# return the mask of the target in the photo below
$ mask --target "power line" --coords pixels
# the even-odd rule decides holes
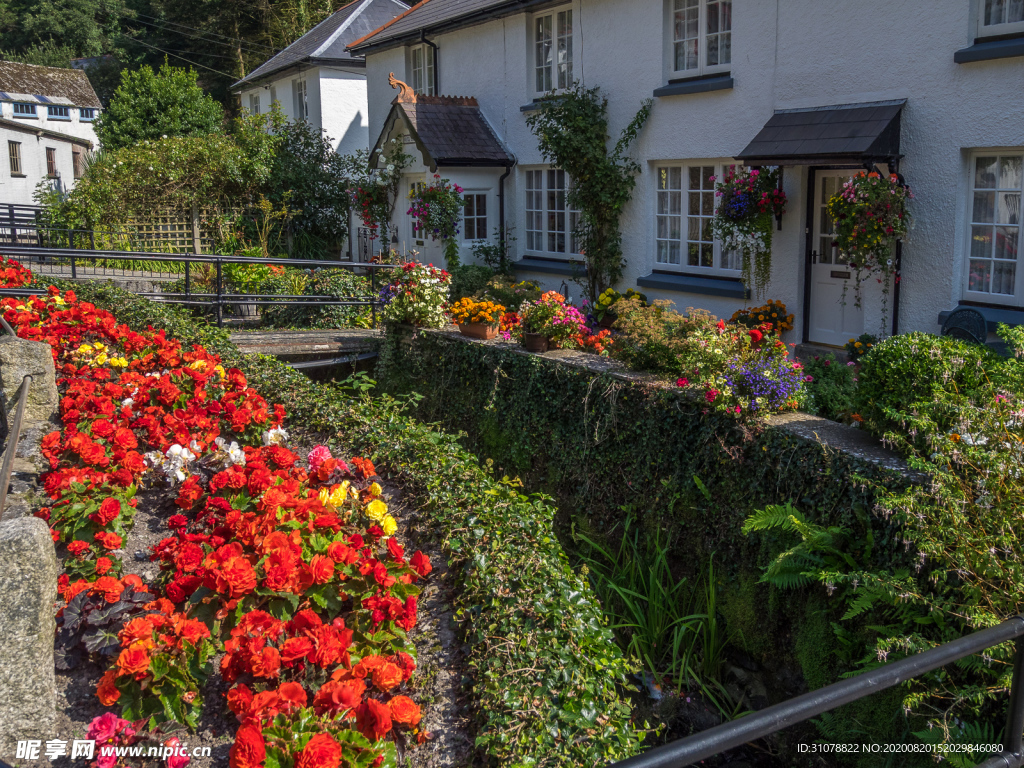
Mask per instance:
[[[177,54],[167,51],[156,46],[145,42],[137,38],[133,38],[133,42],[137,43],[182,60],[193,65],[227,77],[237,81],[238,76],[234,74],[228,73],[197,63]]]
[[[210,35],[221,38],[226,42],[208,40],[204,41],[225,44],[233,43],[256,49],[260,48],[273,54],[277,52],[273,47],[207,30],[203,30],[198,28],[136,12],[135,15],[141,23],[155,26],[154,22],[167,26],[157,28],[164,29],[181,34],[185,34],[182,30],[199,34],[201,40],[203,36]],[[170,27],[178,27],[181,29],[170,29]],[[142,19],[151,19],[148,23]]]

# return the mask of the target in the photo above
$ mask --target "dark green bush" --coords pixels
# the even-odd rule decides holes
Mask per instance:
[[[450,269],[451,279],[449,293],[450,301],[454,302],[464,297],[472,296],[486,287],[490,279],[495,275],[495,271],[488,266],[473,264],[463,264]]]
[[[851,413],[854,395],[856,391],[855,370],[853,366],[837,362],[832,353],[822,356],[816,356],[803,362],[807,378],[805,382],[806,401],[805,408],[809,412],[822,417],[838,421]]]

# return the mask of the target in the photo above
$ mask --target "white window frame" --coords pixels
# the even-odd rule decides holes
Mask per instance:
[[[436,95],[435,88],[435,68],[436,64],[433,47],[423,43],[409,48],[407,66],[409,84],[417,95],[426,95],[431,96]]]
[[[80,122],[91,122],[95,120],[97,110],[94,108],[79,108],[79,118]]]
[[[573,234],[579,220],[580,212],[570,207],[568,200],[570,181],[568,174],[555,167],[543,166],[526,169],[524,178],[526,223],[525,249],[527,254],[577,261],[580,257],[579,244]],[[558,239],[561,235],[564,249],[558,251]],[[539,187],[535,185],[539,179]]]
[[[552,93],[561,93],[571,88],[575,78],[574,63],[579,59],[575,36],[577,16],[571,4],[529,16],[528,42],[529,50],[527,59],[529,74],[529,90],[536,97]],[[564,69],[558,59],[560,50],[564,52],[566,63]],[[544,48],[545,40],[541,39],[541,24],[545,30],[548,48]],[[545,49],[549,52],[545,59]]]
[[[1019,8],[1024,14],[1024,4],[1019,0],[976,0],[977,6],[977,38],[1007,35],[1024,34],[1024,15],[1019,21],[1000,21],[990,24],[986,24],[990,13],[998,13],[1000,18],[1004,19],[1008,18],[1011,8]]]
[[[709,181],[706,169],[711,169],[717,181],[731,164],[711,159],[654,163],[654,203],[653,219],[654,239],[654,269],[685,273],[701,276],[739,277],[741,273],[741,259],[739,254],[723,251],[721,243],[710,234],[710,219],[719,202],[714,193],[714,181]],[[672,245],[678,248],[679,263],[672,263]],[[691,188],[691,174],[696,170],[698,189]],[[691,214],[690,200],[695,197],[697,204],[697,214]],[[706,266],[701,263],[709,255],[711,264]],[[691,252],[696,258],[697,264],[690,264]],[[673,171],[678,173],[678,184],[674,181]]]
[[[976,150],[970,154],[967,172],[967,188],[965,218],[965,242],[962,299],[984,303],[1024,307],[1024,218],[1021,214],[1019,201],[1017,205],[1017,223],[999,222],[999,195],[1017,192],[1024,201],[1024,183],[1013,189],[1009,187],[1003,188],[997,175],[995,187],[976,187],[976,164],[979,157],[1020,157],[1024,166],[1024,147]],[[1017,253],[1013,293],[994,293],[970,289],[971,266],[976,230],[983,236],[982,227],[991,226],[993,234],[1000,225],[1007,227],[1016,227]],[[994,194],[995,213],[993,222],[976,221],[975,200],[975,189],[980,192],[990,189]],[[986,249],[993,255],[986,258],[990,261],[994,261],[994,242]]]
[[[472,190],[468,189],[463,192],[464,203],[462,221],[462,238],[464,242],[470,243],[484,242],[490,240],[490,211],[491,205],[490,190]],[[468,218],[474,219],[474,229],[479,236],[479,220],[483,218],[483,229],[484,235],[480,237],[469,237],[467,222],[465,202],[468,197],[478,198],[483,197],[485,207],[483,216],[479,215],[478,208],[474,208],[474,215]]]
[[[249,110],[251,114],[256,115],[261,113],[260,95],[258,92],[249,94]]]
[[[36,119],[38,116],[36,104],[19,102],[14,102],[12,108],[14,117],[24,119]],[[18,112],[19,108],[30,110],[28,111]]]
[[[732,64],[732,35],[733,31],[732,12],[735,0],[665,0],[665,46],[666,66],[670,79],[696,77],[730,72]],[[677,68],[676,45],[684,40],[697,40],[696,66]],[[687,13],[691,11],[697,15],[696,38],[686,36],[687,30],[683,29],[684,38],[677,38],[676,17],[677,12]],[[727,35],[729,42],[729,61],[721,62],[722,52],[719,44],[718,51],[719,62],[715,64],[708,64],[710,38],[721,38]],[[717,17],[719,26],[716,30],[709,31],[708,26]],[[728,29],[722,29],[723,21],[728,19]]]
[[[295,120],[307,120],[309,115],[308,104],[308,99],[307,82],[303,77],[302,79],[293,80],[293,100],[294,104]]]

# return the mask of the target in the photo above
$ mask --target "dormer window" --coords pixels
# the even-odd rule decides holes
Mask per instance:
[[[730,71],[731,61],[732,0],[668,0],[668,69],[672,77],[691,77]]]
[[[979,37],[1013,34],[1024,34],[1024,0],[978,0],[979,19],[978,30]]]
[[[534,16],[532,35],[533,57],[532,87],[535,95],[541,95],[554,91],[560,91],[572,87],[573,79],[573,11],[569,8]]]
[[[66,106],[54,105],[49,105],[47,108],[47,117],[51,120],[59,120],[70,121],[70,108]]]
[[[409,83],[417,95],[436,95],[435,82],[435,59],[434,50],[429,44],[419,44],[409,49]]]
[[[13,113],[15,117],[28,118],[34,118],[37,116],[36,109],[36,105],[31,103],[13,103]]]
[[[80,108],[79,113],[79,120],[87,122],[95,120],[96,114],[96,108]]]

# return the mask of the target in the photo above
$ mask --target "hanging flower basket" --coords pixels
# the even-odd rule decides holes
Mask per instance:
[[[861,284],[869,278],[875,276],[883,284],[883,326],[887,313],[887,300],[894,275],[897,280],[894,248],[897,241],[906,236],[910,220],[908,201],[913,198],[911,191],[895,173],[884,179],[879,173],[862,171],[847,182],[827,203],[827,212],[833,222],[836,245],[855,274],[855,305],[861,308]]]
[[[433,183],[409,194],[410,206],[407,213],[418,221],[424,233],[434,240],[442,240],[448,269],[452,269],[459,265],[458,242],[459,229],[464,205],[463,188],[435,174]]]
[[[733,167],[726,173],[725,178],[717,181],[715,188],[718,202],[712,222],[712,231],[724,251],[738,251],[742,256],[742,282],[759,298],[764,294],[770,282],[772,237],[776,218],[784,214],[787,201],[785,193],[777,187],[780,176],[777,168],[750,169]]]

